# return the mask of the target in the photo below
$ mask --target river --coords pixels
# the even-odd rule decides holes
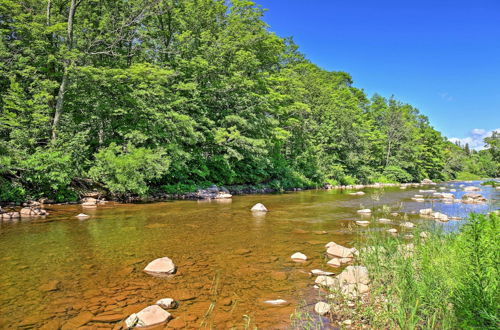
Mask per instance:
[[[92,209],[84,209],[79,205],[50,205],[46,207],[50,213],[47,218],[0,223],[0,328],[54,328],[85,311],[97,316],[125,317],[162,298],[170,297],[180,301],[179,308],[171,311],[177,326],[223,328],[253,326],[261,328],[286,328],[290,323],[290,315],[301,302],[308,299],[314,282],[309,274],[310,269],[337,270],[326,265],[324,246],[329,240],[351,247],[356,237],[366,231],[388,229],[389,225],[374,223],[368,227],[358,227],[353,222],[361,218],[356,211],[361,208],[375,208],[374,218],[387,217],[399,222],[405,221],[402,214],[419,226],[441,226],[448,230],[456,230],[465,220],[442,223],[420,218],[417,214],[419,209],[431,207],[450,216],[465,217],[470,211],[483,212],[498,208],[499,191],[489,187],[482,187],[476,182],[451,182],[424,188],[366,188],[364,196],[353,196],[344,191],[313,190],[280,194],[236,196],[231,200],[211,201],[177,201],[146,204],[123,204],[111,203]],[[435,199],[417,202],[410,199],[422,189],[455,189],[457,199],[464,193],[461,184],[481,187],[481,192],[490,202],[482,205],[456,203],[445,204]],[[149,261],[164,256],[170,257],[179,268],[175,277],[158,279],[141,271]],[[263,215],[251,214],[250,209],[257,201],[262,203],[271,211]],[[289,257],[296,252],[308,255],[307,263],[294,263]],[[263,302],[271,299],[283,299],[289,302],[287,306],[273,307]],[[87,325],[103,328],[113,328],[116,324],[90,320]],[[80,221],[75,216],[82,211],[91,216]],[[399,216],[389,216],[387,212],[398,212]]]

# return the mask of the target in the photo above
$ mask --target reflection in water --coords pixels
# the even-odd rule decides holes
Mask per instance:
[[[364,189],[366,196],[354,196],[335,191],[308,191],[276,195],[235,196],[233,200],[168,202],[149,204],[106,205],[84,210],[79,206],[50,206],[48,219],[0,224],[0,328],[30,327],[37,328],[43,325],[56,328],[84,311],[113,320],[122,318],[162,298],[173,298],[181,301],[179,309],[172,312],[180,324],[190,327],[198,327],[202,324],[220,328],[243,325],[248,322],[261,328],[285,327],[294,308],[307,293],[312,282],[308,273],[311,269],[336,270],[327,266],[323,253],[325,243],[332,241],[350,246],[357,235],[368,230],[387,229],[389,225],[378,223],[362,228],[353,224],[360,216],[356,211],[362,208],[384,208],[385,213],[375,212],[372,218],[388,218],[396,222],[411,220],[420,226],[435,225],[433,220],[419,220],[418,210],[429,207],[449,215],[463,217],[470,211],[485,212],[498,206],[498,192],[491,188],[482,188],[481,193],[494,202],[486,205],[445,204],[438,201],[415,202],[410,199],[419,189],[387,188],[383,190]],[[154,278],[142,272],[148,261],[168,255],[176,264],[179,272],[172,278]],[[262,202],[271,212],[258,214],[249,210],[256,202]],[[295,264],[289,257],[298,251],[307,255],[309,261]],[[460,183],[446,183],[444,187],[456,189],[455,195],[460,198],[463,193]],[[438,225],[454,231],[464,221],[452,221]],[[289,304],[274,306],[263,302],[278,299],[286,300]],[[102,323],[103,318],[88,324],[111,328],[113,323]],[[83,220],[74,217],[82,212],[91,216]],[[397,217],[387,212],[399,212]]]

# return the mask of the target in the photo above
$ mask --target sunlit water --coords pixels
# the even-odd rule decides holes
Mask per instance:
[[[185,327],[240,328],[248,324],[262,328],[286,328],[290,321],[290,315],[307,294],[314,282],[309,273],[313,268],[339,272],[325,264],[324,245],[330,241],[349,246],[360,232],[390,228],[376,223],[366,228],[357,227],[353,221],[361,218],[356,212],[360,208],[374,208],[381,210],[382,205],[391,206],[391,212],[408,213],[409,219],[421,227],[438,225],[453,231],[467,220],[440,223],[411,214],[428,207],[452,216],[464,217],[471,211],[484,213],[498,208],[499,191],[489,187],[481,187],[481,193],[490,201],[487,205],[445,204],[436,200],[419,203],[409,199],[421,189],[437,189],[430,186],[423,188],[407,188],[364,189],[365,196],[352,196],[340,191],[307,191],[285,194],[236,196],[231,200],[206,202],[180,201],[149,204],[109,204],[93,209],[83,209],[78,205],[47,206],[51,215],[44,219],[0,223],[0,328],[56,328],[85,310],[97,316],[110,315],[123,318],[163,298],[170,297],[180,301],[179,309],[171,311],[176,320],[172,324]],[[141,272],[148,262],[162,256],[169,256],[179,268],[174,278],[156,278]],[[257,202],[263,202],[270,211],[264,215],[253,215],[249,208]],[[289,257],[300,250],[310,258],[306,263],[294,263]],[[284,299],[290,304],[283,307],[272,307],[262,302],[272,299]],[[60,281],[58,290],[46,292],[39,287],[53,280]],[[456,197],[460,198],[463,192],[459,182],[441,184],[448,190],[457,188]],[[111,329],[117,324],[92,321],[86,324]],[[405,221],[402,216],[395,217],[376,211],[374,217],[388,217],[398,222]],[[92,216],[80,221],[74,216],[82,212]],[[477,182],[465,184],[480,186]]]

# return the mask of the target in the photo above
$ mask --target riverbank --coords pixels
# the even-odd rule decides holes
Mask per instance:
[[[499,236],[500,217],[496,211],[487,215],[471,214],[468,218],[468,222],[461,227],[459,231],[446,233],[440,227],[430,232],[419,229],[403,230],[399,235],[397,231],[373,231],[359,236],[356,243],[357,253],[352,271],[359,269],[365,271],[366,281],[362,291],[357,289],[352,292],[342,287],[332,285],[333,281],[315,280],[319,285],[314,314],[307,305],[299,307],[291,317],[294,328],[323,328],[325,323],[344,328],[432,329],[467,328],[493,329],[497,327],[500,321],[498,305],[500,300],[499,283],[500,276],[498,262],[500,257]],[[357,281],[362,275],[356,273]]]

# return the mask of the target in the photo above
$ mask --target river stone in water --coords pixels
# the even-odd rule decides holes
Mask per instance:
[[[370,221],[362,220],[358,221],[355,222],[355,223],[360,226],[368,226],[370,225]]]
[[[295,261],[305,261],[307,260],[307,256],[304,254],[299,252],[297,252],[295,253],[291,256],[291,258],[294,262]]]
[[[331,308],[330,305],[324,302],[319,302],[315,304],[314,309],[316,313],[322,316],[323,316],[329,313]]]
[[[366,214],[373,212],[369,209],[360,209],[362,210],[358,210],[357,213]]]
[[[136,314],[130,315],[125,321],[127,328],[137,328],[148,327],[161,324],[166,322],[171,318],[171,314],[166,311],[157,305],[153,305],[145,308]]]
[[[416,226],[411,222],[404,222],[400,224],[401,227],[408,228],[413,228]]]
[[[268,210],[262,203],[258,203],[254,205],[251,209],[251,211],[256,212],[268,212]]]
[[[333,242],[331,242],[327,244],[327,254],[328,254],[335,257],[342,258],[353,258],[357,251],[355,248],[347,248]]]
[[[144,268],[144,272],[154,276],[164,276],[174,274],[176,270],[176,266],[175,265],[171,259],[167,257],[162,257],[164,258],[159,258],[152,261]]]
[[[312,271],[311,269],[311,273],[314,275],[316,275],[331,276],[335,274],[333,272],[329,272],[317,269],[313,269]]]

